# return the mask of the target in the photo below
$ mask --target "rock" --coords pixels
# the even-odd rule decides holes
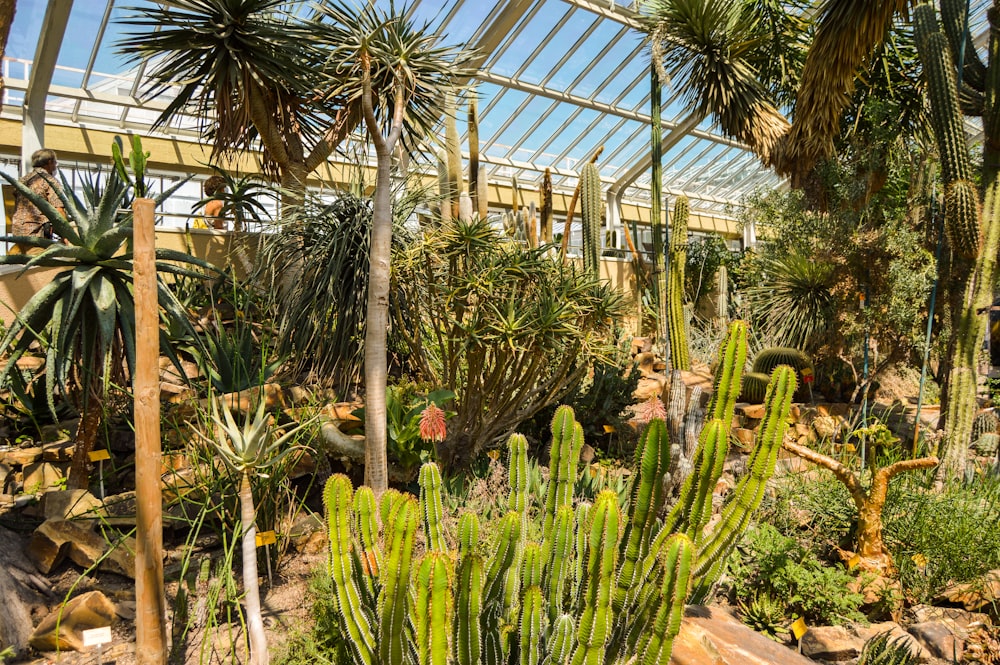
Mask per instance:
[[[329,545],[329,540],[326,533],[326,526],[322,517],[314,513],[302,513],[295,520],[288,532],[293,547],[297,552],[307,554],[324,552]]]
[[[68,462],[72,460],[75,443],[68,440],[49,442],[42,446],[43,453],[42,460],[48,462]]]
[[[133,578],[135,574],[134,539],[120,539],[109,551],[109,545],[103,537],[81,522],[53,519],[49,519],[36,529],[27,547],[29,557],[40,571],[47,574],[67,557],[82,568],[90,568],[103,557],[98,569]]]
[[[595,449],[587,443],[584,443],[581,448],[579,457],[579,461],[584,465],[588,465],[592,463],[595,457],[596,453]]]
[[[749,450],[754,447],[756,439],[754,430],[740,427],[731,430],[737,441],[744,450]]]
[[[981,609],[1000,601],[1000,569],[994,569],[978,579],[968,583],[950,585],[940,594],[939,599],[949,602],[963,605],[966,610],[973,611]]]
[[[929,663],[933,656],[914,638],[895,622],[883,622],[865,626],[855,625],[810,627],[800,642],[803,655],[816,659],[836,662],[850,660],[857,657],[868,640],[880,633],[889,633],[891,640],[899,640],[908,646],[921,663]]]
[[[958,636],[965,640],[974,626],[983,625],[988,626],[992,625],[991,619],[987,614],[967,611],[959,608],[943,607],[928,605],[918,605],[913,607],[908,611],[913,623],[936,622],[943,623]]]
[[[840,430],[840,423],[838,419],[832,416],[824,415],[820,415],[813,420],[812,427],[819,438],[824,439],[834,439]]]
[[[74,490],[62,490],[46,492],[42,499],[43,512],[46,520],[54,519],[67,520],[82,517],[97,517],[103,514],[103,503],[86,490],[76,489]]]
[[[13,479],[13,474],[14,474],[12,466],[5,463],[0,463],[0,493],[5,493],[9,482]]]
[[[288,474],[288,479],[293,480],[309,475],[315,474],[317,467],[316,461],[312,453],[308,451],[302,451],[297,455],[294,465]]]
[[[35,588],[46,588],[43,581],[40,585],[31,579],[34,573],[29,562],[24,558],[22,540],[16,533],[0,527],[0,601],[2,605],[0,612],[0,650],[11,645],[18,653],[26,648],[33,629],[32,614],[47,612],[46,599]]]
[[[651,376],[643,376],[638,380],[636,389],[633,394],[633,398],[639,401],[645,401],[654,397],[659,397],[665,390],[667,381],[665,376],[654,374]]]
[[[23,488],[24,492],[33,494],[45,491],[51,488],[57,488],[62,486],[66,471],[58,463],[46,462],[35,462],[24,467]]]
[[[29,642],[32,647],[40,651],[69,650],[84,651],[82,631],[109,626],[114,622],[116,614],[115,604],[99,591],[92,591],[73,598],[63,607],[51,613],[41,622],[32,635]]]
[[[639,337],[632,337],[631,344],[631,355],[635,356],[641,353],[647,353],[652,351],[653,342],[653,338],[649,337]]]
[[[3,451],[0,451],[0,462],[12,466],[26,466],[42,460],[43,450],[41,447],[29,447],[27,448],[15,448]]]
[[[810,627],[800,640],[801,650],[804,655],[810,658],[831,661],[843,661],[858,657],[864,644],[864,639],[846,626],[819,626]]]
[[[689,606],[686,610],[679,635],[675,640],[670,664],[675,665],[813,665],[810,661],[794,651],[755,632],[718,607]]]
[[[907,631],[932,655],[937,658],[953,660],[957,662],[962,659],[964,651],[964,642],[955,635],[943,622],[933,622],[915,623],[907,627]]]
[[[763,418],[765,412],[765,408],[763,404],[749,404],[742,407],[742,414],[746,419],[759,420]]]

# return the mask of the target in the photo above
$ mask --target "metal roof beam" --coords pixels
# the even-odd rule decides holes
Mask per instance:
[[[23,116],[22,137],[22,164],[24,173],[31,169],[30,156],[34,151],[44,147],[45,105],[62,42],[74,0],[49,0],[40,30],[38,44],[27,84],[22,112]]]

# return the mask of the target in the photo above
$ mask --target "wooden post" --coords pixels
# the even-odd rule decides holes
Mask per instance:
[[[136,363],[134,381],[136,452],[137,539],[136,548],[136,660],[139,665],[163,665],[166,661],[165,599],[163,575],[162,512],[160,481],[161,453],[158,363],[159,355],[159,325],[154,230],[154,200],[141,198],[134,201],[134,288],[136,319]]]

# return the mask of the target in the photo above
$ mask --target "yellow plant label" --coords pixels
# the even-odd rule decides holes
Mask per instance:
[[[500,455],[499,450],[489,450],[488,452],[487,450],[487,455],[491,460],[496,461],[498,460]]]
[[[852,444],[849,443],[845,445],[845,450],[852,453],[856,451],[856,446]]]
[[[608,434],[613,433],[616,431],[614,426],[605,424],[603,427],[604,432]]]
[[[803,617],[802,619],[801,617],[791,624],[791,629],[796,640],[800,640],[804,636],[808,629]]]
[[[256,546],[259,547],[276,543],[276,533],[273,531],[266,531],[256,533]]]
[[[98,450],[91,451],[88,455],[91,462],[96,462],[104,460],[110,459],[110,453],[105,449],[100,449]]]
[[[918,568],[925,568],[928,562],[926,558],[923,554],[917,553],[912,556],[911,558]]]
[[[847,561],[847,565],[848,569],[852,569],[858,566],[861,561],[861,557],[857,554],[852,555]]]

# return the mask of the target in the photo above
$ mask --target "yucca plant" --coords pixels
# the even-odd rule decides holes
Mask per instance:
[[[811,348],[820,342],[831,321],[834,301],[832,289],[835,284],[835,274],[832,266],[820,260],[798,254],[788,254],[780,257],[772,257],[762,260],[763,279],[760,284],[747,289],[746,297],[760,327],[766,330],[771,339],[779,340],[782,345],[801,349]]]
[[[271,220],[270,210],[262,203],[266,200],[276,201],[277,197],[276,190],[256,175],[243,175],[225,170],[216,166],[211,166],[212,170],[225,181],[225,187],[214,195],[203,199],[194,204],[193,209],[201,208],[213,200],[221,200],[223,205],[219,214],[233,222],[233,232],[240,232],[245,230],[248,222],[252,221],[258,225]]]
[[[0,343],[7,360],[0,373],[1,383],[35,342],[46,352],[45,388],[53,413],[57,394],[71,399],[82,412],[68,484],[71,488],[87,488],[89,477],[89,454],[93,449],[105,408],[105,396],[110,385],[128,386],[135,361],[135,311],[133,293],[132,216],[118,211],[126,200],[129,186],[114,169],[102,180],[84,183],[84,201],[79,199],[64,179],[64,188],[58,192],[68,218],[63,218],[54,207],[7,174],[0,174],[44,214],[63,243],[39,237],[5,237],[0,239],[44,248],[38,255],[8,255],[0,258],[0,265],[17,265],[57,269],[50,281],[23,306]],[[160,311],[179,328],[191,330],[187,314],[163,279],[164,275],[179,275],[202,279],[207,275],[192,268],[214,271],[213,265],[181,252],[165,249],[155,250]],[[182,185],[184,180],[154,199],[158,204]],[[170,348],[161,330],[161,349],[169,354]]]
[[[229,469],[239,477],[239,493],[242,541],[241,545],[248,634],[250,645],[250,664],[255,665],[267,665],[269,661],[267,642],[262,619],[257,568],[255,508],[251,480],[254,475],[266,477],[266,472],[302,447],[285,445],[308,423],[303,423],[286,431],[276,438],[271,422],[271,415],[266,411],[264,398],[260,400],[254,413],[248,408],[242,425],[237,423],[226,397],[212,400],[211,420],[215,430],[211,439],[197,429],[193,430],[197,436],[212,446]]]

